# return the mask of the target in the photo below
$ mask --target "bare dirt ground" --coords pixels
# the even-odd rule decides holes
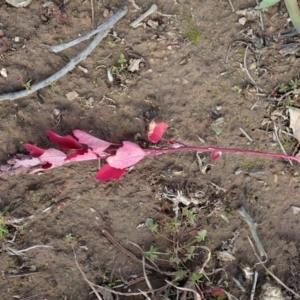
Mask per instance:
[[[112,288],[120,283],[125,285],[115,290],[124,293],[150,290],[144,280],[126,287],[128,281],[143,275],[142,264],[131,258],[100,231],[103,227],[123,246],[141,260],[141,252],[132,242],[153,258],[160,270],[173,273],[169,276],[152,270],[147,276],[154,290],[166,285],[165,279],[176,281],[179,286],[186,286],[193,273],[202,273],[193,282],[199,286],[194,288],[205,298],[232,299],[248,299],[252,285],[243,276],[243,266],[256,269],[259,274],[256,298],[265,283],[278,284],[258,262],[246,236],[252,237],[248,226],[237,211],[242,205],[258,225],[257,231],[268,257],[265,265],[294,292],[300,293],[299,215],[293,213],[291,206],[299,206],[299,173],[297,165],[291,166],[287,161],[227,154],[216,160],[205,174],[201,173],[195,153],[183,153],[145,159],[120,180],[104,183],[93,179],[99,165],[95,162],[72,164],[40,174],[12,176],[1,180],[0,209],[3,213],[1,229],[6,231],[1,238],[1,266],[0,299],[97,299],[76,266],[73,249],[76,253],[79,266],[91,282]],[[129,9],[128,14],[116,24],[110,33],[80,66],[88,70],[87,74],[77,67],[55,83],[24,99],[0,102],[0,158],[2,165],[17,153],[26,153],[22,144],[28,142],[47,148],[51,146],[44,131],[50,129],[62,135],[71,133],[72,129],[80,129],[106,140],[114,142],[133,139],[138,134],[145,138],[149,122],[153,119],[169,124],[166,136],[190,145],[209,145],[277,152],[282,152],[271,131],[261,127],[263,120],[270,120],[270,101],[265,101],[280,83],[287,84],[298,75],[299,61],[295,53],[284,56],[281,51],[285,44],[294,40],[290,37],[280,38],[280,33],[288,27],[285,7],[276,6],[263,13],[264,31],[258,17],[242,25],[238,23],[240,16],[233,13],[227,0],[155,0],[159,12],[150,17],[151,22],[133,29],[128,25],[150,7],[154,2],[137,0],[138,10],[128,1],[114,0],[94,0],[94,26],[105,21],[107,13],[113,13],[126,4]],[[0,93],[13,92],[27,88],[53,74],[87,46],[88,41],[57,54],[52,53],[47,45],[54,45],[71,40],[91,30],[93,26],[90,0],[81,0],[44,2],[34,0],[28,8],[14,8],[3,2],[0,7],[1,51],[0,68],[6,68],[8,77],[0,77]],[[114,85],[107,81],[107,68],[118,67],[121,54],[129,61],[131,51],[144,57],[149,65],[134,73],[123,71],[116,75]],[[177,225],[171,202],[165,195],[180,192],[188,199],[197,199],[198,203],[187,206],[181,205]],[[168,287],[149,297],[153,299],[176,299],[176,289]],[[256,6],[256,0],[232,0],[235,10]],[[246,46],[249,45],[246,60],[251,75],[261,90],[255,90],[243,67]],[[137,227],[147,219],[152,217],[158,229],[157,234],[145,226]],[[228,250],[235,260],[225,262],[216,254],[221,250]],[[17,226],[9,223],[9,219],[26,217],[38,214],[35,218],[27,220]],[[10,249],[23,250],[36,245],[47,245],[54,248],[35,248],[13,256]],[[207,231],[206,240],[192,244],[197,232]],[[77,98],[68,101],[66,94],[73,91],[79,93]],[[293,153],[294,141],[284,145],[288,153]],[[291,299],[296,296],[281,287],[286,298]],[[145,299],[144,295],[132,296],[128,299]],[[248,133],[253,141],[249,141],[239,128]],[[250,37],[248,29],[252,29],[257,39]],[[184,272],[181,279],[173,274],[180,271]],[[209,248],[212,255],[205,266]],[[52,206],[48,212],[40,214],[45,208]],[[217,293],[218,288],[224,290],[227,294]],[[239,288],[235,281],[239,282],[246,290]],[[190,292],[185,299],[194,299]],[[103,294],[103,299],[113,299]],[[235,232],[238,236],[231,242]]]

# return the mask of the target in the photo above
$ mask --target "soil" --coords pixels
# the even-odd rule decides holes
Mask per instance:
[[[240,16],[232,12],[229,1],[195,0],[155,0],[159,13],[152,14],[147,21],[135,29],[128,25],[150,7],[154,2],[137,0],[138,10],[129,1],[113,0],[94,0],[94,25],[92,21],[91,2],[86,0],[44,2],[34,1],[26,8],[15,8],[3,2],[0,7],[1,17],[1,68],[6,68],[8,75],[0,78],[0,93],[20,91],[52,75],[88,45],[87,41],[57,54],[52,53],[47,45],[56,45],[73,39],[91,30],[93,26],[104,22],[109,14],[127,4],[128,14],[118,22],[110,33],[80,66],[86,69],[87,74],[77,67],[53,84],[25,98],[0,103],[1,128],[0,137],[0,159],[2,164],[18,153],[26,153],[22,144],[28,142],[46,148],[55,146],[46,138],[45,130],[50,129],[62,135],[69,134],[75,129],[81,129],[105,140],[117,143],[127,140],[132,141],[138,135],[146,139],[149,122],[153,119],[169,124],[166,137],[191,145],[229,147],[275,152],[282,152],[271,130],[264,130],[261,125],[264,119],[270,118],[268,97],[280,83],[287,84],[298,75],[299,61],[297,53],[283,56],[280,50],[294,38],[280,38],[280,32],[288,28],[286,8],[275,6],[263,13],[264,31],[257,17],[243,25],[238,22]],[[97,299],[76,266],[74,252],[82,270],[91,282],[104,286],[125,285],[115,290],[124,293],[150,290],[144,280],[127,287],[125,282],[135,277],[143,276],[142,264],[132,259],[101,232],[104,227],[120,244],[141,259],[141,251],[130,242],[135,243],[146,253],[153,244],[159,253],[168,253],[180,245],[183,251],[178,254],[183,263],[177,268],[162,255],[155,262],[161,270],[171,272],[181,269],[189,273],[177,282],[186,287],[188,276],[203,265],[207,257],[207,249],[196,247],[194,258],[184,263],[182,257],[188,253],[188,243],[193,240],[198,231],[207,230],[206,239],[196,245],[210,248],[212,256],[201,272],[205,274],[198,286],[204,298],[233,297],[248,299],[252,285],[242,275],[242,265],[254,268],[259,272],[256,297],[264,283],[278,284],[261,265],[255,266],[258,260],[247,238],[252,236],[247,224],[237,211],[242,205],[257,224],[257,231],[268,257],[265,265],[294,292],[300,292],[300,244],[299,215],[293,213],[292,206],[299,206],[299,173],[297,164],[291,166],[288,161],[229,154],[224,154],[203,174],[199,167],[195,153],[180,153],[144,159],[118,181],[102,182],[93,179],[99,163],[93,161],[70,164],[39,174],[22,174],[1,179],[0,211],[4,212],[4,225],[8,232],[1,237],[1,268],[0,299]],[[176,233],[169,233],[165,225],[175,218],[171,200],[167,200],[166,193],[197,199],[198,203],[180,207],[179,218],[181,222]],[[133,73],[121,69],[118,61],[122,53],[128,61],[131,52],[140,54],[147,62]],[[152,270],[147,276],[154,289],[165,286],[165,279],[175,279]],[[256,6],[256,0],[234,0],[233,5],[236,10]],[[235,260],[222,262],[215,252],[229,248]],[[119,73],[112,84],[107,80],[107,69],[113,66],[119,67]],[[249,45],[246,60],[250,73],[260,90],[256,90],[244,69],[245,47]],[[151,232],[147,226],[140,226],[150,217],[158,227],[159,234]],[[47,245],[53,248],[34,248],[13,256],[10,249],[21,250],[37,245]],[[186,209],[194,214],[195,224],[188,224],[183,214]],[[226,296],[211,293],[218,286],[226,291]],[[72,91],[79,93],[77,98],[70,100],[65,96]],[[11,220],[32,216],[17,225]],[[169,299],[176,299],[176,290],[170,289]],[[237,279],[245,288],[245,293],[238,287],[233,278]],[[285,296],[291,299],[296,296],[282,288]],[[257,39],[247,36],[247,29],[252,29]],[[287,152],[292,154],[294,143],[286,145]],[[251,143],[239,129],[243,129],[252,138]],[[141,296],[128,296],[128,299],[145,299]],[[200,156],[208,162],[209,157],[204,155]],[[235,232],[239,234],[231,243]],[[113,299],[103,294],[103,299]]]

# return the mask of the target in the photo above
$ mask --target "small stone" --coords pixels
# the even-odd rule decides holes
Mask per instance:
[[[145,226],[149,227],[150,226],[154,224],[154,222],[153,218],[147,218],[145,221]]]
[[[78,97],[79,95],[76,91],[72,91],[68,93],[67,92],[66,96],[69,101],[72,101]]]
[[[61,114],[61,110],[57,108],[55,108],[54,110],[53,108],[52,114],[55,118],[59,117]]]
[[[14,38],[15,43],[16,42],[20,42],[20,36],[19,38],[18,36]]]
[[[88,73],[88,69],[85,68],[79,65],[78,68],[85,73]]]
[[[295,206],[291,206],[292,210],[294,215],[296,215],[300,212],[300,208]]]
[[[241,17],[240,19],[239,17],[238,23],[242,25],[245,25],[246,21],[247,23],[247,18],[245,17]]]
[[[6,78],[7,76],[7,70],[4,68],[3,67],[0,71],[0,74],[4,77]]]

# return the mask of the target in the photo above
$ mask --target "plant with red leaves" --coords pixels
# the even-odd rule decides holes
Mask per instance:
[[[0,177],[6,177],[8,173],[13,175],[18,174],[20,169],[24,172],[34,173],[50,169],[61,166],[67,163],[91,160],[106,160],[106,164],[96,173],[95,178],[102,181],[107,181],[115,179],[120,179],[126,171],[126,169],[133,166],[146,157],[170,153],[186,151],[208,152],[212,153],[211,159],[215,160],[220,157],[222,153],[229,153],[255,155],[294,160],[300,163],[300,158],[296,156],[291,156],[283,154],[265,152],[243,149],[230,148],[208,147],[188,146],[176,141],[161,139],[168,125],[162,122],[157,124],[153,120],[149,126],[148,138],[150,142],[156,143],[162,140],[168,143],[170,147],[158,149],[149,147],[145,149],[130,141],[123,141],[122,145],[111,143],[100,139],[80,130],[74,130],[73,135],[61,136],[49,130],[46,133],[50,141],[58,144],[61,151],[53,148],[47,149],[43,149],[37,146],[30,144],[24,144],[24,146],[31,156],[17,154],[16,157],[8,161],[8,165],[4,166],[0,166]],[[31,168],[38,167],[35,169]]]

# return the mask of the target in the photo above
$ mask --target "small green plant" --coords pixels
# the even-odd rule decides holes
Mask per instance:
[[[120,65],[120,67],[121,71],[125,69],[126,68],[127,60],[124,55],[124,54],[121,53],[119,58],[118,62]]]
[[[189,24],[187,27],[185,34],[186,38],[190,41],[195,44],[197,44],[202,37],[202,34],[199,29],[192,24]]]
[[[64,96],[64,94],[62,90],[58,87],[57,82],[58,81],[55,81],[50,84],[52,92],[53,92],[60,95],[60,96]]]
[[[150,251],[144,252],[145,258],[146,256],[149,260],[154,261],[156,259],[157,259],[158,256],[156,252],[157,252],[157,248],[155,246],[151,245],[149,250]]]
[[[203,274],[201,273],[197,273],[193,272],[191,276],[191,279],[198,284],[199,284],[201,279],[203,278]]]
[[[117,62],[118,64],[118,66],[112,66],[110,69],[110,71],[111,75],[115,76],[119,74],[123,71],[125,71],[127,67],[127,63],[128,61],[125,56],[125,55],[121,53]]]
[[[207,230],[202,230],[197,232],[196,241],[199,243],[205,240],[205,239],[207,235]]]
[[[112,75],[117,75],[119,73],[119,69],[115,66],[112,66],[110,70]]]
[[[29,80],[25,83],[23,85],[27,90],[31,90],[31,85],[32,79]]]
[[[300,81],[297,79],[293,79],[295,80],[291,80],[289,84],[292,90],[296,90],[300,85]]]
[[[73,238],[73,237],[71,233],[67,233],[69,234],[65,234],[67,235],[65,236],[67,241],[71,241]]]
[[[223,130],[219,128],[215,128],[214,130],[215,134],[219,136],[220,134],[221,136],[222,131]]]
[[[6,234],[10,233],[9,232],[8,228],[6,227],[4,215],[9,209],[9,206],[5,206],[1,212],[0,213],[0,238]]]
[[[240,88],[240,87],[236,85],[232,87],[231,88],[232,91],[240,94],[242,92],[242,88]]]
[[[191,13],[188,9],[185,9],[182,15],[183,20],[187,22],[187,25],[184,31],[184,37],[188,39],[190,41],[195,44],[199,42],[199,41],[202,37],[202,33],[200,31],[196,26],[194,23],[192,14]]]

